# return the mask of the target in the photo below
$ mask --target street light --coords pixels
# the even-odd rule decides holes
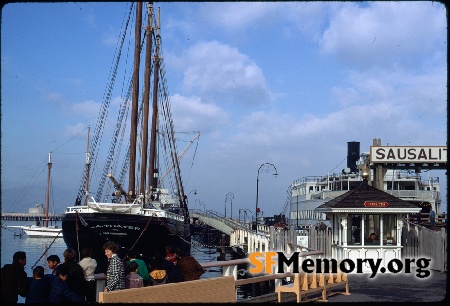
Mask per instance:
[[[275,173],[273,175],[277,176],[278,175],[276,167],[271,163],[264,163],[259,167],[258,171],[256,189],[256,200],[255,219],[255,223],[256,227],[255,228],[257,234],[258,230],[258,227],[257,229],[258,222],[258,218],[257,220],[258,214],[258,206],[259,180],[259,174],[261,169],[262,169],[267,173],[272,172],[270,171],[275,171]]]
[[[195,196],[196,194],[197,196],[197,191],[195,190],[193,190],[189,192],[187,196],[184,197],[187,198],[187,203],[189,203],[189,196],[193,191]]]
[[[196,204],[198,200],[198,204],[201,206],[203,203],[204,211],[203,209],[204,213],[206,210],[205,205],[206,204],[202,202],[198,199],[196,199],[195,202]]]
[[[206,207],[204,202],[200,202],[203,204],[203,208],[204,208],[203,210],[206,214]]]
[[[232,192],[228,192],[226,196],[225,203],[225,219],[226,217],[226,204],[228,199],[230,199],[231,200],[230,215],[231,220],[232,218],[232,199],[234,199],[234,194]]]
[[[248,209],[239,209],[239,224],[240,222],[240,214],[242,211],[244,215],[243,218],[243,223],[245,224],[246,220],[246,216],[248,220],[248,216],[247,213],[248,211],[251,215],[252,219],[250,220],[252,223],[253,219],[253,213]]]

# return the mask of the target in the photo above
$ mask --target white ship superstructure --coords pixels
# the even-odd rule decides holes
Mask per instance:
[[[347,168],[343,169],[341,173],[335,173],[322,176],[309,176],[298,179],[292,182],[291,187],[291,196],[290,203],[289,224],[298,227],[302,227],[319,224],[322,222],[329,226],[330,224],[326,218],[325,214],[315,210],[318,206],[359,186],[362,182],[362,174],[366,171],[370,173],[370,181],[374,180],[374,172],[370,167],[369,163],[370,153],[359,153],[359,142],[348,142],[348,147]],[[439,177],[422,176],[413,169],[387,169],[384,174],[382,190],[385,192],[414,204],[422,208],[422,213],[428,213],[432,208],[437,214],[441,213],[441,202]]]

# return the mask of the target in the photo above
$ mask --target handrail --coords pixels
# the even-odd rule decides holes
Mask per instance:
[[[237,286],[238,286],[255,283],[265,281],[295,276],[293,272],[285,272],[283,273],[278,273],[260,276],[244,279],[235,280],[236,287]]]

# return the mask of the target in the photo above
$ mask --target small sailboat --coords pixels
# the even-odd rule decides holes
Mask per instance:
[[[45,225],[36,225],[14,226],[6,226],[9,228],[17,228],[22,230],[22,233],[17,236],[22,236],[24,231],[28,237],[33,238],[63,238],[62,233],[62,228],[58,228],[57,226],[49,225],[49,209],[50,195],[51,173],[51,169],[52,165],[51,158],[51,153],[49,153],[48,158],[48,172],[47,185],[46,200],[45,219],[42,221],[45,221]]]

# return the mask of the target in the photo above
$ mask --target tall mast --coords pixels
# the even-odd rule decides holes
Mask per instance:
[[[48,222],[49,218],[48,215],[49,207],[50,189],[50,185],[51,169],[52,165],[51,160],[51,151],[48,156],[49,156],[48,163],[48,174],[47,183],[46,202],[46,227],[48,227]]]
[[[139,87],[139,78],[140,56],[141,29],[142,27],[142,2],[137,2],[136,11],[135,41],[134,62],[133,82],[132,103],[131,123],[130,142],[130,157],[129,180],[129,196],[133,197],[135,194],[135,179],[136,157],[137,129],[138,109]]]
[[[85,194],[85,204],[83,205],[87,206],[89,193],[89,185],[90,167],[90,162],[91,164],[89,148],[90,132],[90,127],[88,127],[87,148],[86,146],[86,175]]]
[[[158,121],[158,88],[159,76],[160,60],[159,56],[160,40],[160,35],[159,31],[160,27],[160,11],[158,7],[158,12],[156,30],[155,52],[154,59],[155,62],[154,67],[154,73],[153,96],[153,102],[152,106],[153,110],[152,117],[151,138],[150,149],[149,174],[150,194],[152,195],[157,187],[158,177],[158,171],[156,161],[156,140]]]
[[[150,73],[151,61],[152,39],[152,23],[153,7],[153,3],[150,2],[148,5],[148,23],[146,29],[146,43],[145,66],[144,88],[143,103],[143,130],[142,161],[141,174],[140,189],[139,187],[140,192],[144,197],[142,203],[145,204],[146,196],[145,188],[146,186],[147,159],[148,137],[149,105]]]

